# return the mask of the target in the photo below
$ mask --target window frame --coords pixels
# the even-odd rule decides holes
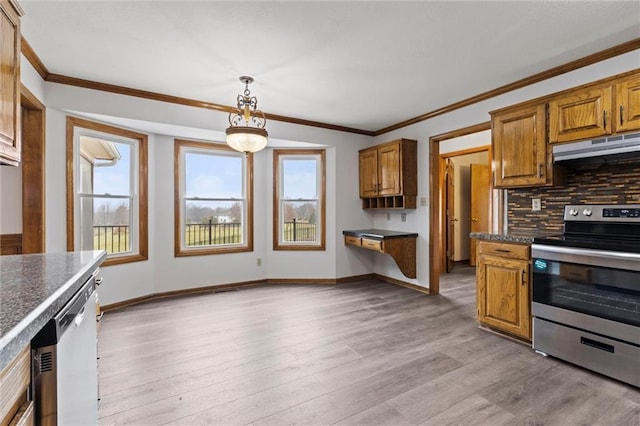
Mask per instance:
[[[326,149],[273,149],[273,250],[282,251],[326,251]],[[320,157],[318,163],[320,169],[317,173],[319,189],[318,199],[318,208],[320,216],[319,226],[320,225],[319,239],[318,243],[311,244],[289,243],[283,243],[280,241],[281,219],[280,205],[282,201],[280,198],[282,177],[280,168],[281,158],[286,159],[286,157],[306,157]]]
[[[253,252],[253,153],[246,154],[237,152],[224,143],[196,141],[176,138],[174,142],[174,257],[211,255],[247,252]],[[238,157],[243,157],[245,167],[243,179],[246,204],[246,216],[244,222],[245,243],[241,244],[214,246],[199,246],[195,248],[185,248],[182,244],[183,240],[182,231],[184,227],[184,217],[183,212],[185,183],[184,154],[190,151],[194,152],[201,151],[212,151],[214,156],[216,151],[224,151],[228,153],[237,154]]]
[[[132,251],[125,254],[109,254],[101,266],[107,266],[148,260],[148,135],[125,129],[72,116],[67,116],[66,123],[66,163],[67,251],[74,251],[76,244],[76,238],[81,233],[76,231],[76,226],[81,226],[76,222],[77,210],[81,195],[78,191],[78,177],[81,173],[80,164],[79,138],[81,133],[99,136],[103,134],[115,138],[131,139],[137,147],[137,152],[133,146],[131,151],[137,163],[131,166],[132,172],[130,178],[136,180],[137,193],[132,195],[133,199],[137,201],[137,206],[133,204],[130,215],[133,220],[131,225],[132,235],[137,235],[137,239],[132,245]],[[137,219],[133,216],[137,211]]]

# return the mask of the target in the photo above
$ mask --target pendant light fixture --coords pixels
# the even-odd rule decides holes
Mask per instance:
[[[249,84],[253,83],[254,79],[249,76],[242,76],[238,79],[245,84],[244,94],[237,96],[237,110],[229,113],[229,121],[230,125],[226,130],[226,142],[233,149],[247,154],[259,151],[266,147],[268,140],[268,133],[265,128],[266,120],[263,112],[257,109],[257,98],[251,95],[249,88]]]

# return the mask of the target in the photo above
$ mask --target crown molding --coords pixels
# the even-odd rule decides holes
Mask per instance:
[[[22,53],[28,61],[34,68],[41,77],[45,82],[50,74],[48,70],[44,64],[37,55],[33,49],[24,36],[21,36],[21,51]]]
[[[640,49],[640,37],[630,41],[604,50],[570,62],[533,75],[497,88],[432,111],[378,130],[373,133],[377,136],[442,115],[511,91],[525,87],[566,73],[635,50]]]
[[[379,136],[471,105],[575,70],[635,50],[640,49],[640,37],[632,40],[550,69],[465,99],[375,131],[366,130],[309,120],[274,114],[265,113],[265,117],[269,120],[369,136]],[[225,112],[235,111],[234,107],[203,101],[169,95],[77,78],[58,74],[50,73],[26,40],[22,37],[21,49],[23,54],[45,81],[153,100]]]

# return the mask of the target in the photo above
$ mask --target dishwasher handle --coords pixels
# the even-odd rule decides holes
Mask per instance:
[[[86,311],[86,306],[87,305],[83,306],[81,311],[76,315],[74,319],[74,323],[76,326],[80,326],[82,323],[83,322]]]

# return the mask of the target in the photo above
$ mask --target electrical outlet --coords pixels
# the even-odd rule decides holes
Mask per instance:
[[[386,213],[386,219],[387,221],[391,220],[391,215],[390,213]]]
[[[539,198],[533,198],[532,201],[532,211],[541,211],[541,199]]]
[[[421,197],[420,200],[420,206],[427,206],[427,198],[425,197]]]
[[[262,260],[261,258],[257,258],[257,266],[261,266],[262,264]]]
[[[406,222],[406,213],[401,213],[401,222]]]

